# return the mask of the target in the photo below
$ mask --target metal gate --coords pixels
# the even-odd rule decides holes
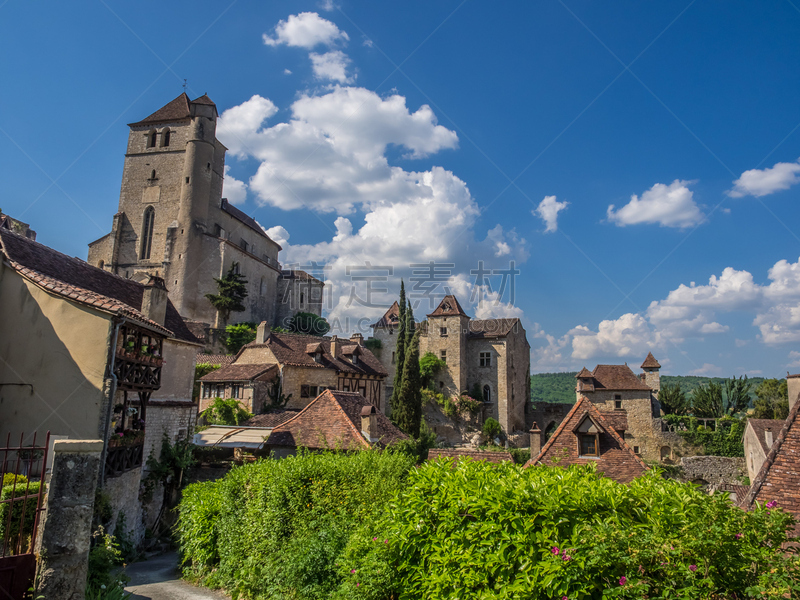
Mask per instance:
[[[33,583],[36,567],[34,551],[44,492],[50,434],[48,431],[42,444],[42,437],[34,434],[31,444],[23,444],[24,434],[20,434],[19,443],[12,446],[11,433],[7,437],[5,447],[0,447],[0,473],[2,480],[0,491],[0,600],[23,600]]]

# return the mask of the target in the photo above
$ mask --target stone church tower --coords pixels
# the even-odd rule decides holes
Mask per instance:
[[[231,314],[231,322],[264,321],[275,324],[279,314],[284,317],[300,311],[321,313],[323,283],[312,277],[285,276],[278,261],[279,245],[271,239],[257,222],[222,197],[226,147],[215,136],[218,113],[215,105],[207,95],[192,100],[184,93],[141,121],[131,124],[125,161],[118,209],[109,234],[89,244],[88,262],[124,277],[145,281],[152,275],[164,278],[172,302],[184,319],[202,322],[214,327],[223,326],[205,294],[218,292],[213,278],[223,276],[234,262],[248,281],[248,294],[245,311]],[[282,298],[302,298],[305,306],[278,307]],[[303,288],[287,293],[286,282]]]

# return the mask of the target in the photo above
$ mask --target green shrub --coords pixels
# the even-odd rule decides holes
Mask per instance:
[[[389,506],[387,518],[370,530],[368,524],[351,539],[343,555],[341,590],[348,590],[350,598],[457,598],[550,600],[554,598],[691,598],[795,597],[800,590],[800,563],[797,556],[783,553],[782,547],[794,518],[773,506],[742,512],[723,493],[709,496],[694,486],[664,479],[654,470],[625,486],[598,474],[593,466],[523,468],[509,463],[495,464],[466,460],[455,462],[443,460],[412,470],[406,487]]]
[[[15,549],[19,545],[21,552],[25,552],[29,546],[35,520],[37,507],[37,497],[41,485],[40,482],[26,482],[22,486],[18,478],[16,490],[13,485],[3,487],[0,491],[0,500],[9,500],[13,498],[18,498],[14,501],[9,521],[9,503],[0,504],[0,540],[3,540],[8,526],[8,548]],[[22,525],[22,531],[20,536],[20,525]]]
[[[254,416],[246,410],[238,400],[234,399],[229,399],[215,398],[204,412],[207,423],[213,425],[219,425],[236,426]]]
[[[28,481],[27,477],[23,475],[16,475],[11,473],[7,473],[3,475],[2,485],[0,487],[13,486],[16,480],[16,486],[18,487],[23,484],[26,484]]]
[[[257,323],[239,323],[225,326],[225,343],[229,354],[237,354],[243,346],[255,340],[257,331]]]
[[[90,600],[122,600],[132,596],[124,592],[124,585],[128,579],[124,574],[115,573],[116,569],[123,564],[123,557],[114,536],[105,534],[103,527],[99,527],[92,535],[92,545],[89,553],[85,599]]]
[[[364,341],[364,346],[372,352],[382,349],[382,341],[377,338],[370,338]]]
[[[266,460],[235,468],[225,477],[214,482],[190,485],[184,491],[176,532],[185,574],[202,580],[206,585],[226,588],[234,597],[307,599],[325,598],[340,586],[341,578],[337,563],[352,534],[364,523],[375,523],[393,496],[402,486],[414,462],[413,458],[400,452],[365,451],[354,453],[301,453],[297,456],[279,460]]]
[[[502,429],[499,423],[495,418],[489,417],[484,423],[483,427],[482,432],[485,438],[490,441],[495,439],[497,437],[502,433]]]
[[[528,448],[510,448],[509,451],[513,458],[515,464],[521,465],[526,463],[531,458],[530,449]]]

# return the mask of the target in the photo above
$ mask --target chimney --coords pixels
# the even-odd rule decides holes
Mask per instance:
[[[378,441],[377,411],[374,405],[365,405],[361,411],[361,428],[362,434],[366,437],[368,441],[373,442]]]
[[[798,400],[798,396],[800,396],[800,375],[791,375],[787,374],[787,382],[788,394],[789,410],[791,411],[794,405]]]
[[[271,328],[269,324],[265,321],[263,321],[258,325],[257,329],[255,342],[258,344],[265,344],[270,334]]]
[[[165,324],[165,320],[168,297],[166,286],[163,278],[151,275],[147,284],[144,285],[141,312],[149,319],[163,326]]]
[[[767,428],[764,434],[765,438],[765,442],[768,449],[771,449],[773,445],[774,440],[773,437],[773,433],[771,429],[772,428]]]
[[[535,422],[533,422],[532,428],[529,433],[530,433],[530,457],[533,461],[539,454],[541,450],[541,439],[542,433]]]
[[[364,339],[362,334],[360,333],[355,333],[350,336],[350,341],[360,345],[364,345],[363,344]]]
[[[338,354],[339,348],[338,335],[333,335],[331,339],[330,352],[333,358],[336,358]]]

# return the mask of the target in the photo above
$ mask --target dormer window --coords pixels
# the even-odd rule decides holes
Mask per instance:
[[[314,361],[317,363],[321,363],[322,361],[322,353],[320,352],[316,352],[314,355]]]
[[[587,416],[574,431],[578,439],[578,446],[579,456],[584,457],[598,458],[600,456],[599,451],[599,427]]]
[[[353,354],[352,357],[352,363],[353,365],[357,365],[358,363],[358,356],[357,354]]]
[[[599,457],[598,446],[598,435],[580,434],[580,456]]]

